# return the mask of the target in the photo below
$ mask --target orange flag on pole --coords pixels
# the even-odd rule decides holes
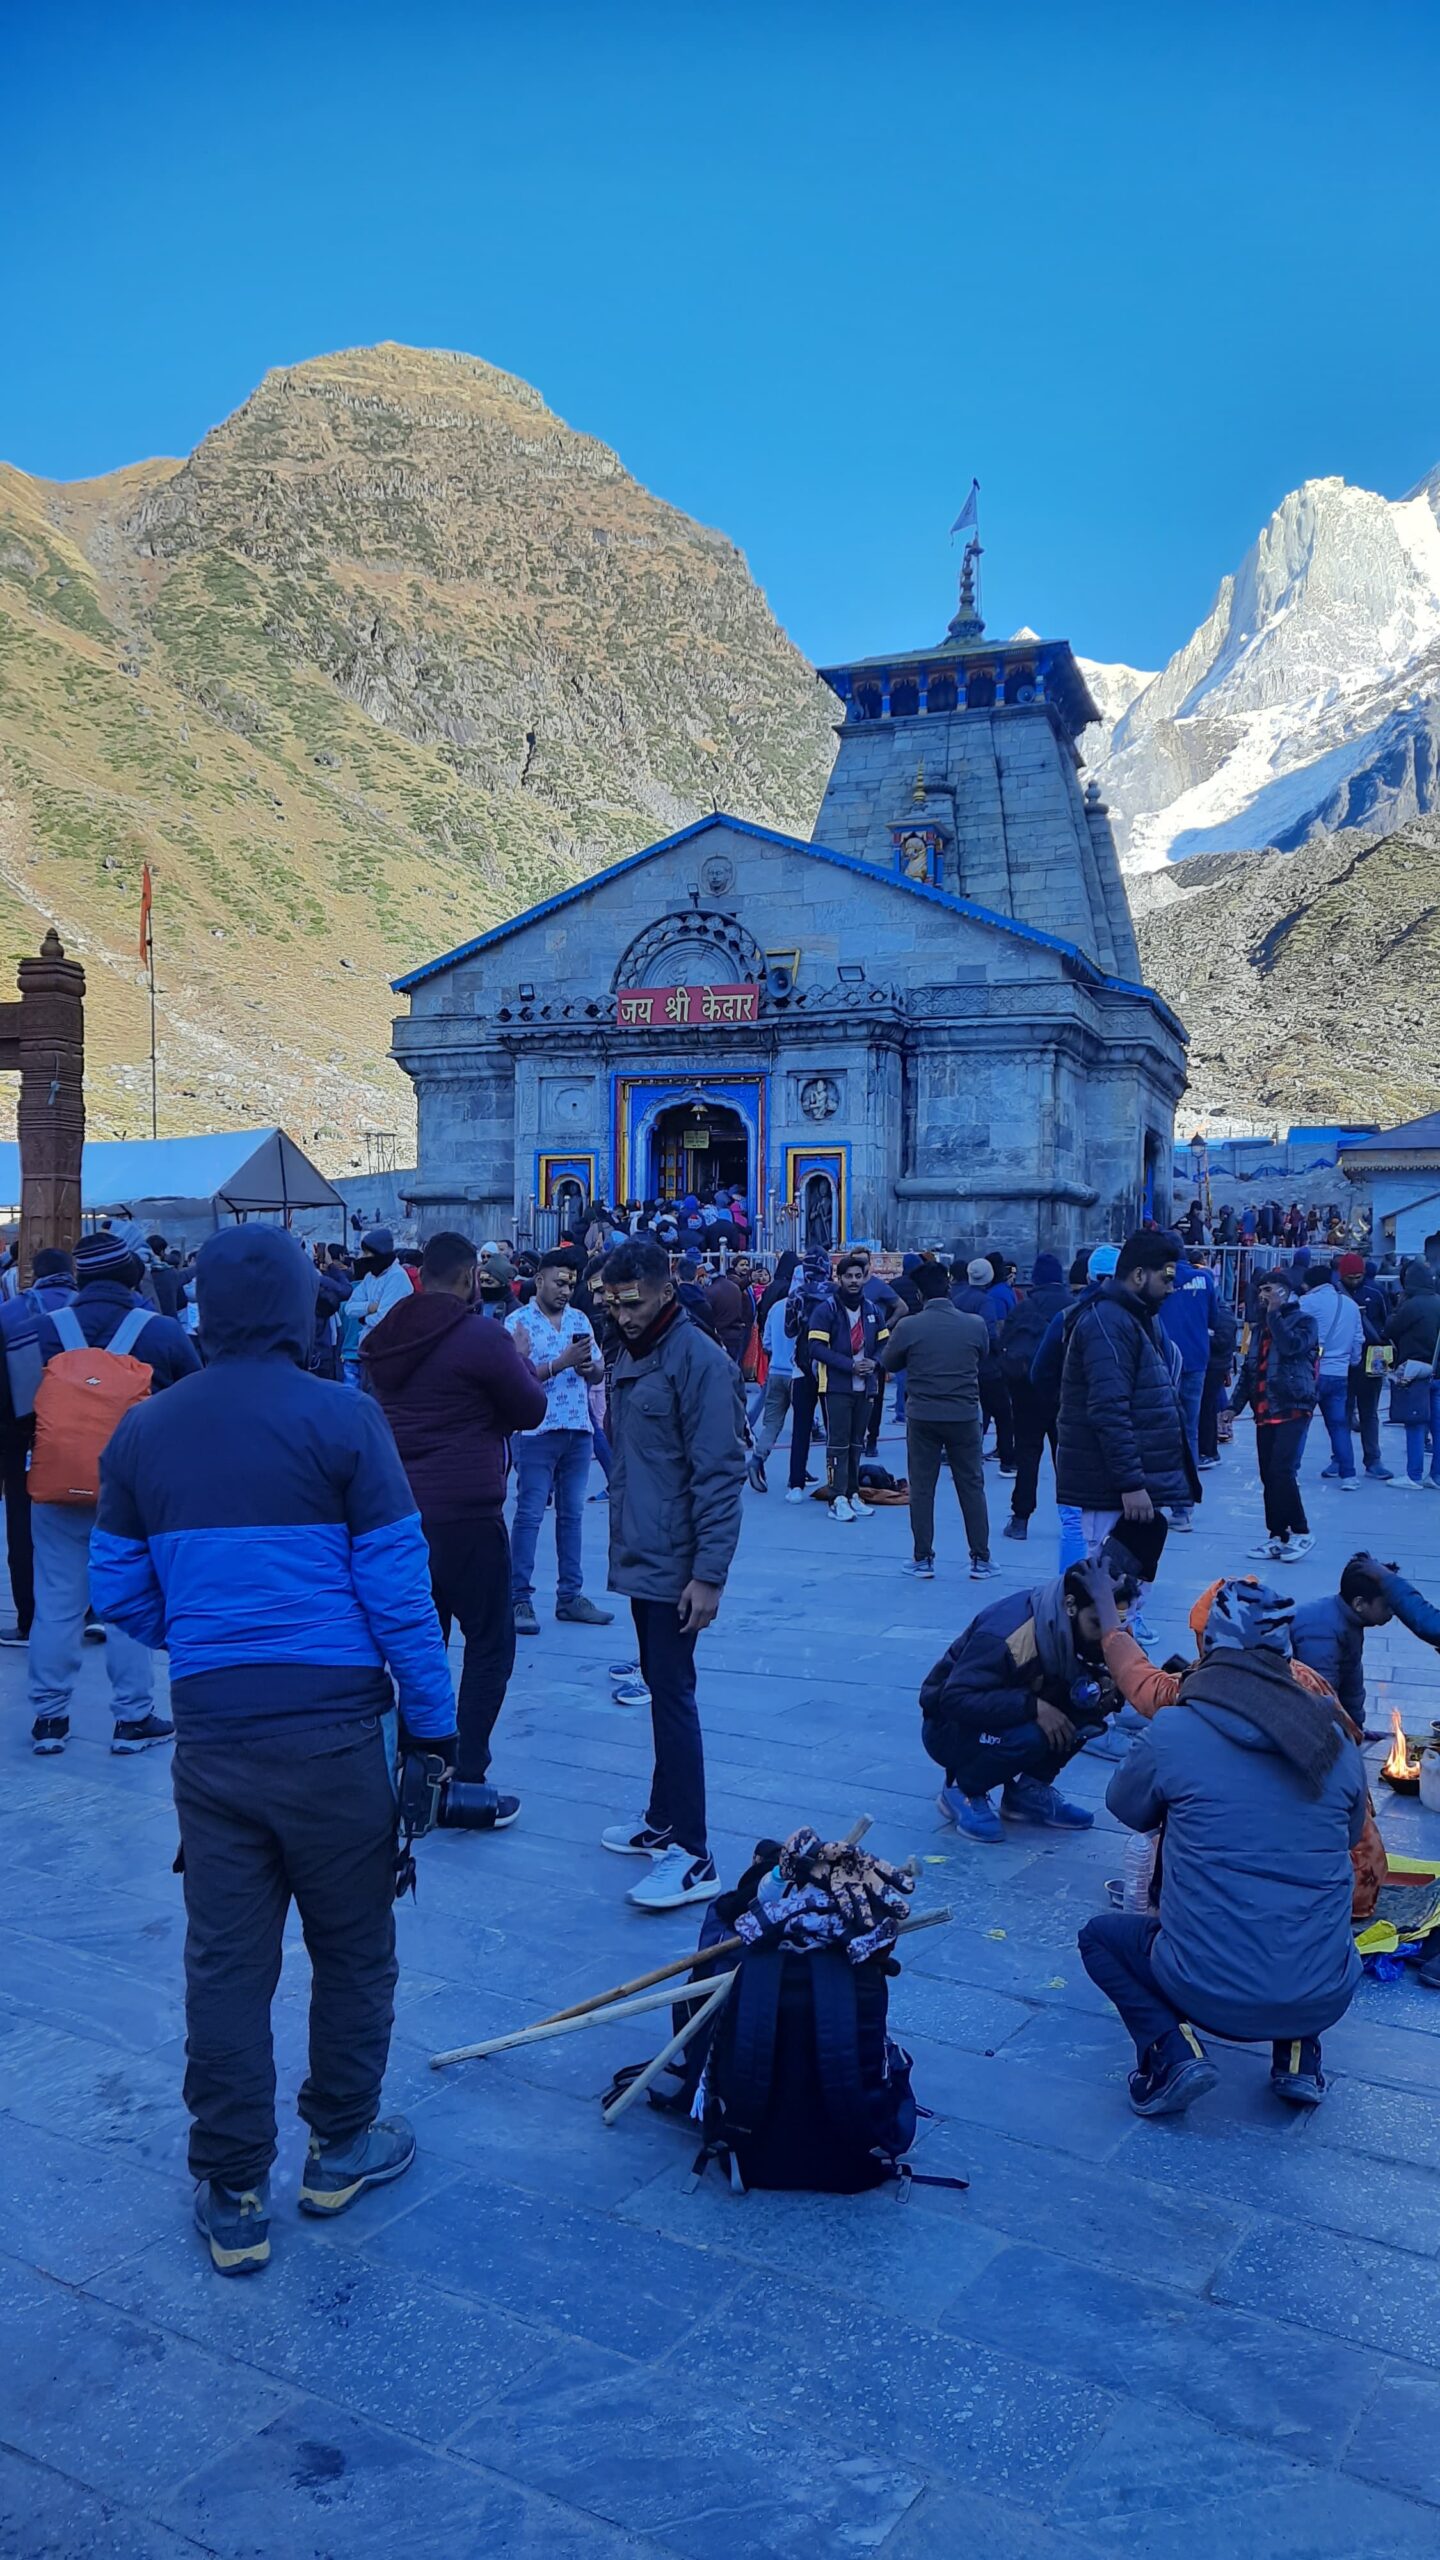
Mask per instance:
[[[139,945],[139,955],[144,962],[149,959],[149,939],[153,899],[151,870],[148,861],[143,866]]]

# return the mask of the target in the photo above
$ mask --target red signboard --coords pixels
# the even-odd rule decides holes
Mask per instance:
[[[619,1027],[667,1028],[722,1023],[754,1023],[758,1018],[759,986],[753,983],[621,989],[616,998],[616,1022]]]

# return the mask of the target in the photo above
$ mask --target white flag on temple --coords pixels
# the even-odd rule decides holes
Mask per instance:
[[[961,530],[978,524],[978,491],[979,485],[978,479],[972,481],[970,493],[950,529],[951,538]]]

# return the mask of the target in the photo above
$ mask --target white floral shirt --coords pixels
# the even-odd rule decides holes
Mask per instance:
[[[535,1299],[514,1311],[505,1321],[509,1333],[523,1332],[528,1338],[529,1357],[536,1368],[557,1358],[567,1344],[583,1336],[588,1345],[592,1364],[598,1357],[592,1329],[582,1312],[568,1305],[557,1320],[544,1315]],[[590,1431],[591,1423],[587,1384],[581,1371],[572,1368],[545,1382],[548,1407],[545,1423],[536,1428],[548,1430],[565,1429]]]

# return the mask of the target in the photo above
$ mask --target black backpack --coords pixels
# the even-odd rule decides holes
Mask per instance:
[[[839,1947],[822,1947],[805,1955],[760,1948],[738,1959],[738,1978],[719,2016],[705,2063],[702,2123],[706,2139],[696,2169],[715,2158],[727,2168],[733,2186],[855,2194],[903,2174],[899,2164],[915,2139],[918,2111],[911,2087],[911,2059],[889,2035],[885,1961],[854,1966]]]

